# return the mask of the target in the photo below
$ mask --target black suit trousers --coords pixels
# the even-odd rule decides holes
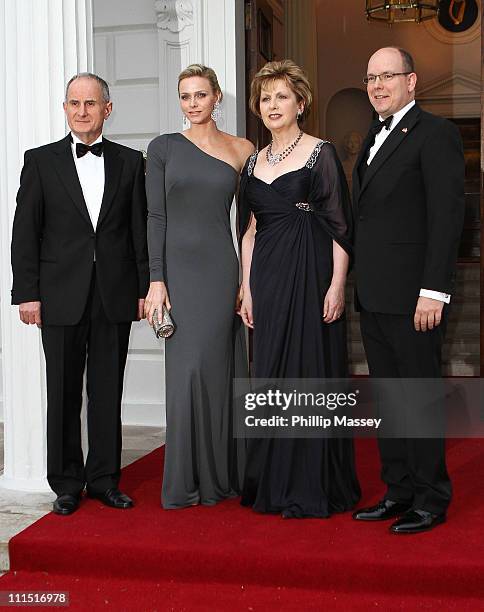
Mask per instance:
[[[89,296],[83,316],[78,324],[69,326],[55,325],[42,326],[42,339],[46,361],[47,383],[47,476],[50,486],[57,495],[66,494],[78,495],[86,484],[91,491],[100,492],[119,486],[122,432],[121,427],[121,401],[131,322],[113,323],[107,318],[100,296],[96,279],[95,263]],[[81,445],[81,414],[83,382],[85,368],[87,383],[87,422],[89,450],[85,465]]]
[[[371,378],[392,378],[415,379],[422,378],[437,379],[441,377],[441,353],[445,329],[445,306],[442,324],[425,332],[418,332],[414,330],[413,315],[400,315],[375,313],[362,310],[360,319],[362,336]],[[436,514],[445,512],[450,502],[452,489],[445,462],[445,439],[438,437],[402,438],[388,437],[380,437],[378,441],[382,466],[382,479],[388,488],[385,498],[411,504],[413,508],[426,510]]]

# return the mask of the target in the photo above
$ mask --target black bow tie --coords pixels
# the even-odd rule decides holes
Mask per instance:
[[[103,145],[102,141],[89,146],[83,143],[76,143],[76,154],[77,158],[81,158],[89,152],[99,157],[103,154]]]
[[[374,121],[371,127],[371,130],[374,135],[378,134],[384,127],[389,131],[393,120],[393,115],[388,117],[383,121],[381,121],[378,119]]]

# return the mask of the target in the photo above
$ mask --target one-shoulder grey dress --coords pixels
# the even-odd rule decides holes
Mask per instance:
[[[239,317],[234,313],[238,287],[239,267],[230,229],[230,209],[238,183],[238,173],[231,165],[204,152],[180,133],[157,136],[149,145],[146,182],[148,202],[148,239],[151,281],[166,281],[177,331],[165,343],[167,431],[161,505],[167,509],[178,508],[200,503],[207,505],[238,494],[242,484],[245,454],[243,441],[234,439],[232,429],[232,397],[233,377],[247,377],[244,337]]]

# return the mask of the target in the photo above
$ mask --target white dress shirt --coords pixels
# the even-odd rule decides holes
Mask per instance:
[[[76,143],[83,142],[73,134],[71,134],[73,142],[71,144],[73,157],[84,198],[94,230],[96,228],[101,206],[104,190],[105,176],[103,155],[97,156],[89,152],[79,159],[76,154]],[[91,144],[91,145],[102,141],[102,135]]]
[[[375,156],[378,151],[381,147],[392,131],[397,125],[403,117],[415,104],[415,100],[413,100],[393,115],[393,119],[391,124],[390,129],[385,128],[381,129],[379,133],[375,137],[375,141],[373,145],[370,149],[369,158],[368,156],[367,164],[369,165]],[[385,120],[381,117],[378,118],[382,122]]]
[[[368,166],[371,163],[376,154],[390,134],[392,130],[396,128],[396,127],[404,116],[415,104],[415,100],[413,100],[394,114],[390,129],[385,128],[381,129],[379,133],[375,135],[375,141],[373,145],[370,149],[369,156],[367,162]],[[436,291],[422,288],[419,294],[421,297],[425,297],[441,301],[448,304],[452,295]],[[378,118],[382,122],[385,120],[381,117]]]

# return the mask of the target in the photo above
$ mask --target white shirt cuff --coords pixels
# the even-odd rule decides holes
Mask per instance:
[[[425,297],[433,299],[444,302],[444,303],[448,304],[450,303],[451,295],[449,294],[436,291],[433,290],[421,289],[419,293],[420,297]]]

